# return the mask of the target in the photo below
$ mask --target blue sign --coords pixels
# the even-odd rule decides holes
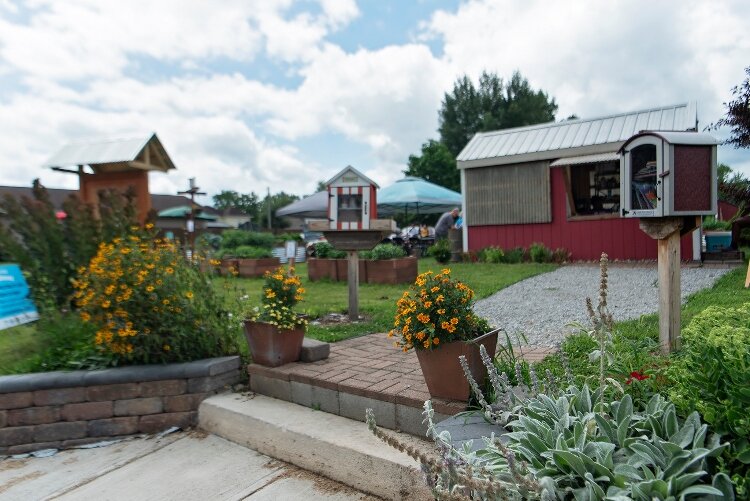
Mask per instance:
[[[37,320],[39,316],[34,304],[29,298],[29,294],[30,290],[21,271],[19,266],[15,264],[0,264],[0,330]]]

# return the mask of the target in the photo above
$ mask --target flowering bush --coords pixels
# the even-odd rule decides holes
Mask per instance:
[[[116,238],[110,243],[102,243],[87,267],[82,267],[74,284],[74,297],[82,321],[94,324],[97,328],[93,341],[103,354],[112,356],[112,363],[160,363],[185,361],[229,354],[237,351],[233,329],[229,316],[213,289],[207,276],[183,259],[175,245],[167,240],[153,239],[151,235],[133,235],[123,238]]]
[[[246,317],[250,320],[266,322],[274,325],[281,329],[293,329],[307,326],[307,320],[295,313],[293,308],[298,302],[302,301],[305,290],[301,285],[299,277],[294,274],[294,269],[290,268],[288,274],[284,267],[280,267],[275,270],[264,274],[265,281],[262,298],[262,310],[255,309],[250,312],[246,312]]]
[[[400,336],[401,340],[394,343],[405,351],[412,348],[423,349],[431,349],[447,342],[472,339],[485,332],[488,328],[487,323],[473,312],[472,307],[473,291],[466,285],[459,281],[450,278],[451,270],[446,268],[436,275],[431,271],[419,275],[414,283],[397,302],[397,309],[394,321],[394,328],[389,333],[389,337]]]

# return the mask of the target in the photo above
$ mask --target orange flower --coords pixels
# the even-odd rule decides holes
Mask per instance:
[[[438,345],[440,341],[440,339],[436,337],[437,338],[433,338],[433,343],[434,345]]]

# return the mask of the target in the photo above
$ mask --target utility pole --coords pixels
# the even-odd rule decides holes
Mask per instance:
[[[190,250],[190,259],[193,260],[195,253],[195,222],[196,210],[195,195],[206,195],[206,192],[200,192],[195,182],[195,177],[189,179],[189,189],[185,191],[179,191],[178,195],[190,195],[190,210],[187,215],[186,228]]]
[[[268,223],[268,227],[271,232],[273,232],[272,219],[272,217],[270,187],[267,187],[267,211]]]

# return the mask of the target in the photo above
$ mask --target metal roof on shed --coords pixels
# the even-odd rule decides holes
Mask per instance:
[[[457,156],[458,168],[466,168],[508,164],[581,155],[616,152],[625,140],[644,130],[680,131],[693,130],[697,129],[697,109],[695,101],[682,104],[590,119],[577,119],[481,133],[477,133]]]

